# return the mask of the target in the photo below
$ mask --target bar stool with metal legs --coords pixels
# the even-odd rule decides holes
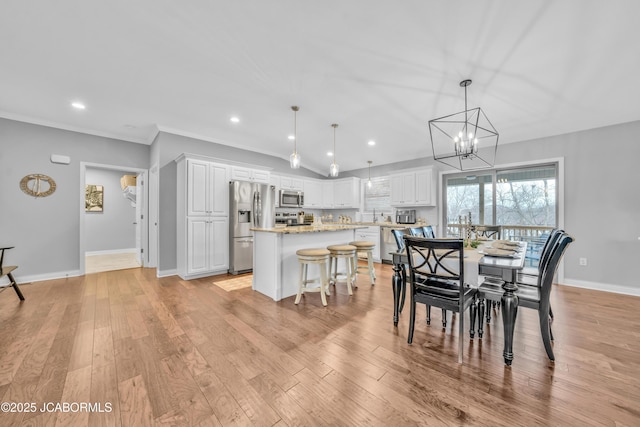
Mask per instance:
[[[335,285],[342,277],[346,282],[349,296],[353,294],[352,289],[352,284],[355,280],[355,271],[354,258],[357,250],[356,246],[345,244],[340,245],[331,245],[326,248],[330,251],[329,262],[330,283]],[[345,272],[338,272],[338,263],[340,259],[344,259],[345,263]]]
[[[323,306],[327,305],[326,295],[330,295],[328,276],[327,276],[330,251],[323,248],[298,249],[296,252],[300,266],[300,272],[298,292],[294,303],[298,305],[303,294],[307,292],[320,292]],[[320,278],[308,279],[307,274],[309,264],[319,265]],[[311,283],[319,283],[319,287],[306,287]]]
[[[375,243],[370,241],[353,241],[348,244],[356,247],[356,254],[354,260],[355,268],[355,272],[356,276],[363,268],[367,271],[370,277],[371,285],[374,285],[376,277],[374,268],[373,263],[373,251],[375,247]],[[358,265],[358,255],[363,253],[367,255],[367,266],[362,266],[362,267]]]

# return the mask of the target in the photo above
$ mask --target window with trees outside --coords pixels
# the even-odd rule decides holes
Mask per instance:
[[[453,237],[461,236],[463,224],[470,215],[472,224],[481,225],[502,225],[502,238],[528,241],[533,251],[544,242],[549,231],[557,225],[558,190],[557,185],[557,164],[548,164],[509,169],[484,170],[480,172],[448,175],[445,180],[445,191],[444,216],[447,221],[447,235]]]

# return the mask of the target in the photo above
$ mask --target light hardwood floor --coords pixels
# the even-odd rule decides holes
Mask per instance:
[[[377,265],[377,283],[373,288],[363,274],[352,298],[340,284],[323,309],[318,294],[308,294],[297,307],[291,297],[276,303],[249,288],[228,292],[212,284],[229,276],[183,281],[176,276],[158,279],[152,269],[121,270],[22,286],[26,299],[22,304],[10,288],[0,294],[0,401],[19,403],[88,403],[113,406],[111,412],[0,412],[0,426],[121,426],[172,425],[346,426],[451,425],[640,426],[640,298],[558,286],[553,291],[556,364],[548,361],[540,337],[536,312],[522,308],[518,316],[513,367],[505,367],[502,357],[502,323],[497,311],[482,340],[465,338],[464,365],[456,364],[456,318],[442,331],[437,309],[430,327],[425,324],[422,304],[413,345],[406,344],[408,306],[395,329],[392,319],[391,267]]]

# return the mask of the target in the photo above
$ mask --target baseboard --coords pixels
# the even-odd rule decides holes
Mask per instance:
[[[137,249],[135,248],[127,248],[123,249],[106,250],[98,251],[89,251],[85,252],[85,256],[107,255],[111,254],[132,253],[137,253]]]
[[[16,282],[20,285],[32,282],[36,282],[50,280],[73,277],[81,276],[80,270],[74,270],[70,271],[55,272],[36,275],[21,276],[15,275]]]
[[[609,292],[628,295],[636,296],[640,296],[640,287],[636,288],[631,287],[622,285],[610,284],[578,280],[565,278],[560,284],[575,287],[588,289]]]
[[[177,275],[177,269],[172,269],[170,270],[157,270],[157,272],[156,277],[161,278],[159,277],[164,277]]]

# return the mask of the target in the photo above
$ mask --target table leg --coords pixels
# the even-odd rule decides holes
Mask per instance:
[[[394,301],[394,326],[397,326],[399,319],[399,311],[400,299],[401,291],[404,290],[403,275],[402,276],[403,265],[401,264],[393,263],[393,269],[394,273],[392,277],[392,286]]]
[[[515,283],[506,283],[502,286],[505,291],[501,299],[502,307],[502,314],[504,330],[504,350],[503,354],[506,365],[510,366],[512,364],[513,356],[513,339],[518,307],[518,298],[515,292],[518,288]]]

